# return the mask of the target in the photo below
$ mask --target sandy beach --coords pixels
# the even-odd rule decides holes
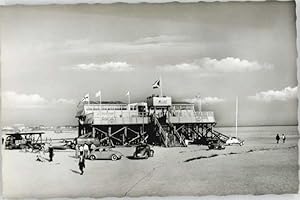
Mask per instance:
[[[119,161],[100,160],[94,161],[87,160],[84,176],[79,175],[78,162],[72,150],[56,151],[53,163],[35,161],[37,155],[33,153],[25,153],[18,150],[3,150],[3,187],[4,197],[13,198],[19,198],[34,197],[38,198],[49,197],[90,197],[157,196],[179,195],[192,196],[215,195],[250,194],[273,194],[298,193],[298,135],[296,127],[288,128],[286,144],[276,144],[274,132],[277,128],[241,128],[239,136],[245,140],[245,146],[229,146],[224,150],[207,150],[206,146],[191,145],[187,147],[173,148],[153,147],[155,155],[147,160],[134,160],[127,158],[134,153],[134,147],[116,147],[115,150],[122,152],[125,156]],[[219,130],[232,135],[234,129],[227,128]]]

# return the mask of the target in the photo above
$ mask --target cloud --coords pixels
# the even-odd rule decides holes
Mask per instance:
[[[197,64],[193,63],[184,63],[180,64],[172,65],[167,65],[160,67],[159,68],[165,71],[173,71],[171,70],[180,71],[194,71],[199,69],[199,66]]]
[[[270,64],[264,63],[259,63],[255,61],[249,61],[244,59],[229,57],[218,60],[207,57],[206,57],[194,61],[189,63],[183,63],[179,64],[171,65],[158,66],[158,69],[165,71],[199,71],[209,73],[218,73],[239,72],[249,72],[263,70],[268,70],[273,68],[274,67]]]
[[[7,91],[2,93],[2,106],[5,108],[22,108],[26,109],[39,108],[43,108],[57,105],[58,104],[64,104],[62,105],[71,104],[71,105],[75,104],[75,101],[71,99],[63,99],[65,98],[54,99],[50,101],[46,99],[38,94],[23,94],[17,93],[13,91]]]
[[[47,100],[37,94],[19,94],[15,92],[11,91],[6,91],[8,92],[3,92],[2,97],[2,103],[3,107],[8,107],[25,108],[29,108],[40,107],[44,106],[47,102]]]
[[[104,62],[106,63],[98,64],[93,63],[85,64],[79,64],[72,68],[72,69],[84,71],[97,71],[95,70],[104,71],[121,72],[126,71],[130,71],[134,70],[134,67],[131,65],[125,62]]]
[[[216,104],[221,103],[225,101],[225,99],[217,97],[205,97],[200,99],[198,98],[185,99],[183,100],[191,103],[200,103],[201,100],[201,104],[207,104],[205,105],[212,104]]]
[[[285,101],[291,99],[296,99],[297,97],[297,86],[295,87],[287,87],[281,90],[271,90],[260,92],[255,94],[255,96],[249,96],[248,98],[252,100],[259,101],[267,102],[276,101]]]
[[[169,43],[182,42],[187,38],[183,36],[173,35],[160,35],[158,36],[154,36],[141,38],[135,41],[134,40],[134,44],[140,44],[138,45],[149,44],[164,44]]]
[[[57,99],[54,99],[52,102],[55,104],[67,104],[74,105],[75,104],[75,100],[71,99],[68,99],[61,98]]]

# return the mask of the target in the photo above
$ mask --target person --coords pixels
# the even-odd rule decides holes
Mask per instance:
[[[48,152],[49,150],[49,162],[52,162],[53,160],[54,155],[54,151],[52,145],[50,144],[49,148]]]
[[[92,143],[90,148],[91,152],[95,150],[96,148],[95,144],[93,143]]]
[[[84,151],[84,157],[87,158],[88,158],[89,154],[89,146],[85,143],[83,147]]]
[[[286,138],[284,134],[282,134],[282,139],[284,144],[286,139]]]
[[[280,137],[278,133],[276,136],[277,145],[279,143]]]
[[[79,158],[79,169],[81,173],[79,174],[82,175],[83,175],[84,171],[83,169],[85,168],[85,160],[84,155],[80,155]]]
[[[83,145],[80,145],[79,148],[79,155],[83,155],[84,150]]]

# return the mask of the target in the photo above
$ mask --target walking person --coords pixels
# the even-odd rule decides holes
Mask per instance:
[[[79,164],[80,175],[83,175],[85,166],[85,160],[84,155],[80,155],[79,158],[79,162],[78,166]]]
[[[276,136],[277,145],[279,143],[280,137],[278,133]]]
[[[83,147],[84,151],[84,157],[87,158],[88,158],[89,154],[89,146],[85,143]]]
[[[79,155],[83,155],[84,151],[83,145],[79,145]]]
[[[282,139],[284,144],[286,139],[286,138],[284,134],[282,134]]]
[[[54,151],[52,145],[50,144],[49,148],[48,152],[49,150],[49,162],[52,162],[53,160],[54,155]]]

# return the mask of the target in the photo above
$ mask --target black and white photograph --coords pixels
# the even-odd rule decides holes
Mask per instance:
[[[268,1],[264,2],[245,2],[135,3],[52,5],[10,5],[1,7],[1,110],[2,162],[2,192],[5,199],[26,198],[71,198],[134,197],[205,196],[287,194],[297,194],[299,189],[298,139],[298,106],[296,1]]]

